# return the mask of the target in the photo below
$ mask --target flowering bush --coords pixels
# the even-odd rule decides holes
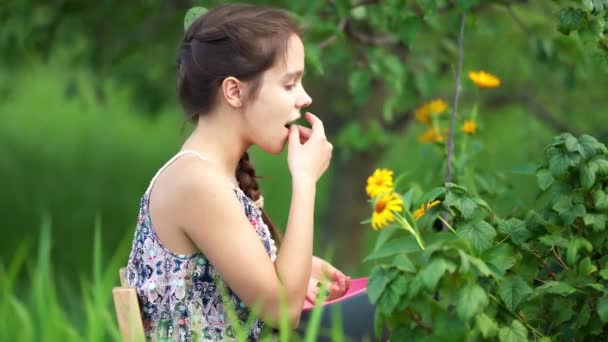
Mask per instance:
[[[551,340],[607,340],[608,333],[608,148],[589,135],[574,136],[566,132],[553,138],[532,176],[536,177],[538,185],[537,207],[516,215],[503,217],[497,214],[475,189],[465,163],[460,162],[466,154],[467,140],[477,132],[477,103],[468,115],[458,118],[462,123],[461,130],[452,134],[462,153],[454,162],[454,180],[422,194],[400,185],[405,176],[400,176],[393,180],[393,170],[378,169],[368,178],[366,189],[372,208],[370,223],[374,230],[379,231],[374,249],[365,260],[376,262],[370,276],[368,295],[377,306],[375,321],[378,329],[385,324],[391,331],[391,340],[498,340],[502,341]],[[444,132],[449,132],[441,115],[448,107],[442,100],[432,100],[414,112],[417,121],[429,127],[419,140],[433,142],[442,153],[446,146]],[[486,73],[471,73],[469,78],[481,89],[500,86],[500,79]]]
[[[590,136],[584,135],[577,138],[567,133],[555,137],[548,147],[536,173],[539,189],[539,206],[520,216],[498,217],[485,201],[464,188],[453,183],[432,190],[416,198],[412,189],[402,193],[396,188],[383,187],[383,193],[373,199],[372,227],[380,231],[374,250],[366,259],[377,262],[370,276],[368,292],[371,300],[377,305],[376,324],[388,324],[395,340],[426,340],[431,337],[453,340],[492,339],[512,341],[591,338],[604,341],[608,336],[608,235],[606,231],[608,218],[608,148]],[[390,170],[381,170],[369,178],[368,187],[383,174],[383,184],[392,184]],[[384,204],[387,197],[392,205]]]

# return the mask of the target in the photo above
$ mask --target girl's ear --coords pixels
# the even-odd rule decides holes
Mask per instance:
[[[226,100],[228,104],[235,108],[240,108],[244,100],[245,88],[244,90],[245,84],[234,77],[231,76],[224,79],[221,86],[222,94]]]

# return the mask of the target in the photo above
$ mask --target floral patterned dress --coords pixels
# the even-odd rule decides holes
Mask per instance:
[[[139,298],[146,339],[153,341],[215,341],[234,340],[236,336],[235,329],[229,320],[225,305],[231,302],[242,325],[248,320],[249,309],[223,282],[202,252],[190,255],[176,254],[164,247],[157,235],[151,222],[149,208],[149,193],[158,175],[177,158],[185,154],[193,154],[202,159],[206,159],[194,151],[182,151],[176,155],[163,166],[152,180],[148,189],[141,199],[139,215],[131,251],[126,270],[127,282],[136,289]],[[233,186],[234,193],[270,258],[273,262],[276,258],[276,248],[267,226],[263,221],[260,209],[238,188]],[[255,320],[248,328],[250,341],[258,341],[263,322]]]

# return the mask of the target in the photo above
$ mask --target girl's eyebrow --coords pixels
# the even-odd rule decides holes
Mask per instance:
[[[303,70],[297,70],[295,71],[289,72],[284,75],[281,79],[283,81],[291,80],[292,79],[296,79],[302,76],[303,72]]]

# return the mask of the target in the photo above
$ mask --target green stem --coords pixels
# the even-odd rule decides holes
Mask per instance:
[[[538,330],[532,326],[527,322],[520,317],[509,310],[507,309],[505,305],[492,294],[488,292],[488,296],[495,302],[500,306],[504,308],[510,315],[519,321],[531,330],[538,337],[544,337],[544,335]]]
[[[448,229],[455,234],[458,235],[454,228],[443,218],[439,215],[436,217],[441,220]]]
[[[396,213],[395,214],[397,220],[401,225],[402,228],[412,234],[415,238],[418,244],[423,251],[424,249],[424,244],[418,232],[411,227],[411,226],[407,220],[400,215]]]

